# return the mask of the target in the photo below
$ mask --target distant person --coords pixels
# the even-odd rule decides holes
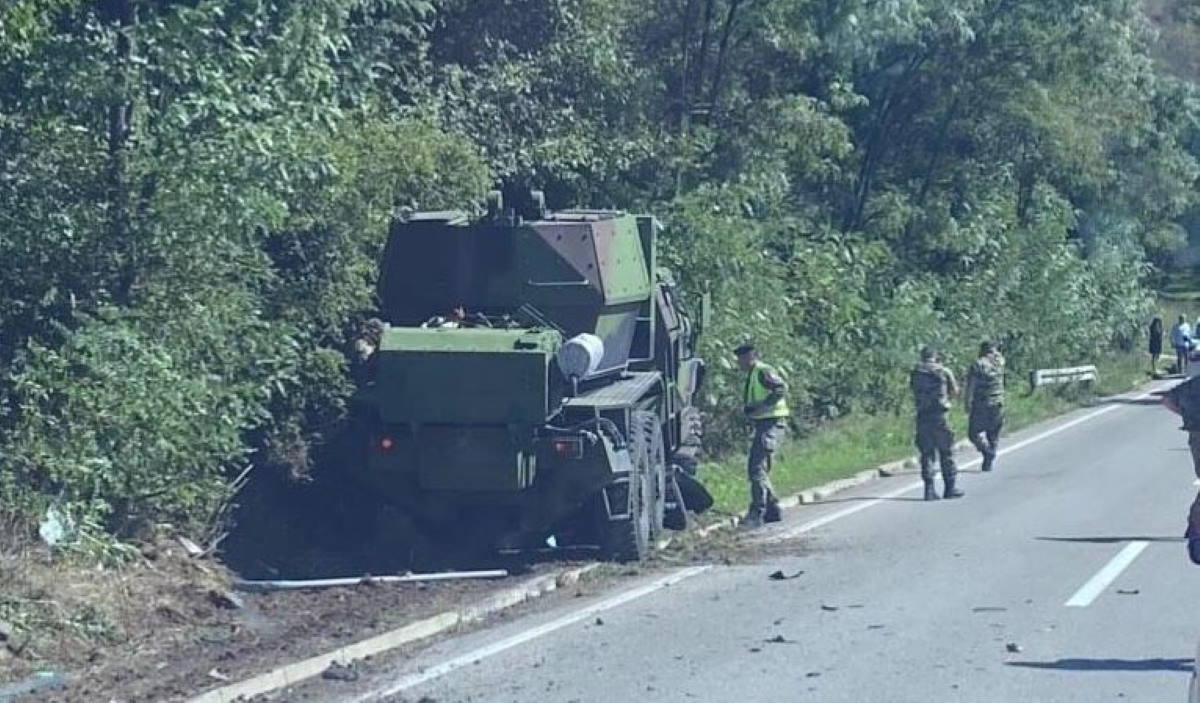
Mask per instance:
[[[982,470],[987,472],[992,470],[998,451],[998,443],[1004,420],[1004,385],[1005,361],[994,343],[986,341],[981,344],[978,359],[970,366],[965,383],[964,397],[969,415],[968,438],[983,457]]]
[[[1180,315],[1176,323],[1172,328],[1170,332],[1171,341],[1176,355],[1176,373],[1186,375],[1188,369],[1192,336],[1192,330],[1184,316]]]
[[[770,480],[773,457],[784,435],[790,411],[787,401],[787,384],[773,367],[760,360],[754,346],[745,343],[734,350],[739,368],[747,374],[743,402],[743,413],[752,424],[754,432],[749,452],[747,469],[750,491],[750,506],[740,524],[749,529],[760,527],[765,523],[776,522],[782,519],[780,508]]]
[[[1158,372],[1157,364],[1162,352],[1164,329],[1164,324],[1161,317],[1155,317],[1150,324],[1148,336],[1149,342],[1149,353],[1151,357],[1151,376],[1157,376]]]
[[[960,498],[965,493],[956,487],[957,468],[953,456],[954,437],[946,416],[951,406],[951,400],[959,392],[953,373],[941,365],[938,352],[930,347],[921,349],[919,364],[910,373],[910,387],[913,393],[916,413],[915,442],[920,454],[921,475],[924,482],[924,500],[931,501],[938,499],[934,484],[933,464],[935,460],[939,461],[944,484],[944,498]]]
[[[1164,407],[1181,416],[1182,424],[1181,429],[1188,433],[1188,442],[1192,458],[1194,474],[1200,479],[1200,377],[1194,377],[1172,387],[1163,397]],[[1188,526],[1185,535],[1188,541],[1189,556],[1195,563],[1200,564],[1200,494],[1193,503],[1189,512]]]

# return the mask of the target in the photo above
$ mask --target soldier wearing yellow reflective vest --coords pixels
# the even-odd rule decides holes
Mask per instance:
[[[750,487],[750,506],[741,524],[749,529],[759,527],[765,522],[778,522],[781,518],[780,508],[769,478],[773,456],[783,437],[790,412],[787,402],[787,385],[775,369],[760,360],[753,345],[745,344],[735,350],[739,368],[747,373],[744,395],[743,412],[753,425],[754,433],[748,460],[748,476]]]

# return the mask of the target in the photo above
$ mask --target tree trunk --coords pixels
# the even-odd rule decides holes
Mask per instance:
[[[131,202],[129,176],[128,152],[133,130],[133,107],[129,74],[132,66],[133,42],[131,32],[137,20],[132,0],[102,0],[99,6],[101,17],[116,25],[117,31],[110,71],[113,85],[113,97],[108,107],[106,196],[109,208],[108,256],[118,255],[122,261],[114,272],[117,278],[114,294],[118,303],[127,304],[136,279],[136,245],[131,236]]]
[[[692,93],[698,95],[703,93],[704,80],[710,48],[712,23],[715,12],[716,0],[706,0],[704,15],[702,23],[700,47],[697,54],[692,82]]]
[[[729,43],[732,32],[742,0],[730,0],[729,8],[723,26],[716,65],[710,90],[709,101],[711,114],[715,114],[718,109],[721,88],[728,60]]]

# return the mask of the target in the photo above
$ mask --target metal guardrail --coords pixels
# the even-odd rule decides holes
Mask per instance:
[[[1054,369],[1039,369],[1030,373],[1030,384],[1034,389],[1043,386],[1077,382],[1095,382],[1098,378],[1098,372],[1096,366],[1092,365]]]

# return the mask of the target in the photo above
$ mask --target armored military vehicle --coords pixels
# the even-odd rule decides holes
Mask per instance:
[[[386,325],[370,363],[370,380],[356,402],[370,419],[365,460],[353,465],[352,477],[395,506],[425,535],[484,549],[529,549],[547,544],[595,546],[608,558],[625,561],[643,558],[664,527],[683,528],[689,511],[702,512],[712,501],[694,476],[700,434],[699,415],[693,403],[706,369],[694,352],[699,326],[684,310],[669,273],[658,267],[656,244],[659,226],[655,218],[612,211],[573,210],[547,213],[540,193],[529,193],[511,208],[495,193],[483,218],[458,212],[421,212],[394,221],[384,253],[378,295]]]

